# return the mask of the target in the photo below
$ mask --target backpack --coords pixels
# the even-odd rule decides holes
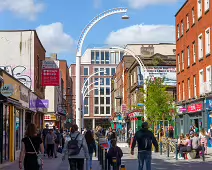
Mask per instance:
[[[76,137],[74,138],[76,139],[72,139],[71,134],[70,136],[71,140],[69,141],[67,146],[68,150],[68,154],[69,156],[78,155],[79,154],[82,147],[82,144],[79,148],[78,144],[78,140],[77,139],[80,133],[78,133]]]
[[[142,150],[148,150],[152,148],[152,140],[151,136],[147,135],[143,135],[139,140],[138,142],[139,144],[139,148]]]

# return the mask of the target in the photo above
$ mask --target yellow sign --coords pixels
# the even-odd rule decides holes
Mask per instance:
[[[13,86],[14,91],[12,96],[9,96],[12,98],[16,100],[20,100],[20,87],[21,83],[17,80],[11,76],[3,72],[3,76],[2,76],[4,80],[4,84],[8,84],[7,85],[9,84]]]
[[[44,120],[57,120],[55,115],[53,114],[45,114],[44,116]]]

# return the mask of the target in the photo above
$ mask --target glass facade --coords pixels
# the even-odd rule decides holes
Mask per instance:
[[[2,157],[3,162],[6,161],[10,160],[9,159],[9,142],[10,132],[9,117],[9,106],[4,106],[3,119],[3,152]]]
[[[84,107],[85,114],[89,114],[89,109],[90,111],[89,104],[90,104],[89,100],[93,100],[92,104],[94,104],[93,108],[94,116],[107,115],[111,115],[111,76],[113,76],[116,72],[116,66],[120,61],[124,54],[124,53],[117,50],[94,49],[92,50],[91,51],[91,64],[93,64],[93,67],[84,67],[84,76],[88,76],[93,73],[100,71],[102,71],[100,73],[96,73],[93,77],[90,82],[86,83],[86,85],[88,85],[92,82],[96,82],[91,87],[90,89],[97,88],[93,90],[94,97],[92,98],[87,98],[85,102]],[[106,66],[110,64],[114,64],[115,65]]]
[[[97,50],[92,50],[91,53],[91,64],[119,64],[120,60],[123,56],[124,53],[119,51],[113,51]]]

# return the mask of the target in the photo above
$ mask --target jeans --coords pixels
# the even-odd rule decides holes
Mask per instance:
[[[48,157],[53,157],[54,149],[54,144],[47,144],[47,151]]]
[[[88,169],[92,169],[92,161],[93,153],[89,153],[89,160],[87,160],[87,163]]]
[[[70,158],[72,159],[69,159],[70,170],[83,170],[84,168],[84,159],[82,158],[83,159],[77,158],[79,159],[75,158]]]
[[[139,165],[138,170],[143,170],[144,168],[144,160],[146,164],[146,170],[151,170],[151,164],[152,156],[152,152],[150,151],[139,151],[138,156]]]

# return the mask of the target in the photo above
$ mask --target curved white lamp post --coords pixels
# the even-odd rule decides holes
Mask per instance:
[[[105,68],[102,72],[102,70],[100,70],[90,75],[85,81],[82,88],[81,93],[83,93],[84,92],[86,83],[90,80],[89,79],[99,73],[102,73],[103,71],[104,75],[106,75],[106,71]]]
[[[141,72],[143,72],[143,82],[144,80],[143,84],[144,82],[143,86],[145,92],[147,88],[146,85],[145,80],[148,78],[149,74],[145,66],[140,58],[141,57],[136,56],[135,53],[128,49],[120,47],[111,47],[111,49],[118,49],[123,51],[129,54],[136,59],[137,62],[139,63]],[[144,119],[146,120],[145,108],[145,104],[144,107]],[[144,101],[146,98],[146,94],[144,94]],[[134,123],[134,134],[135,132],[135,121]]]
[[[86,97],[88,97],[90,92],[96,89],[99,89],[99,87],[95,87],[93,88],[86,93],[87,92],[83,93],[83,101],[82,108],[83,106],[82,111],[82,119],[83,117],[82,122],[82,128],[84,128],[84,107],[85,109],[84,102]]]
[[[88,33],[95,25],[96,24],[103,19],[108,17],[112,15],[118,14],[125,13],[127,12],[127,8],[116,8],[105,11],[97,16],[92,20],[90,22],[84,29],[82,32],[78,41],[77,49],[76,54],[76,91],[76,124],[78,125],[80,132],[81,130],[81,93],[81,88],[80,90],[81,84],[80,84],[81,82],[80,78],[81,72],[80,68],[82,52],[82,47],[85,39]],[[123,19],[127,19],[130,18],[126,15],[125,15],[121,18]]]

